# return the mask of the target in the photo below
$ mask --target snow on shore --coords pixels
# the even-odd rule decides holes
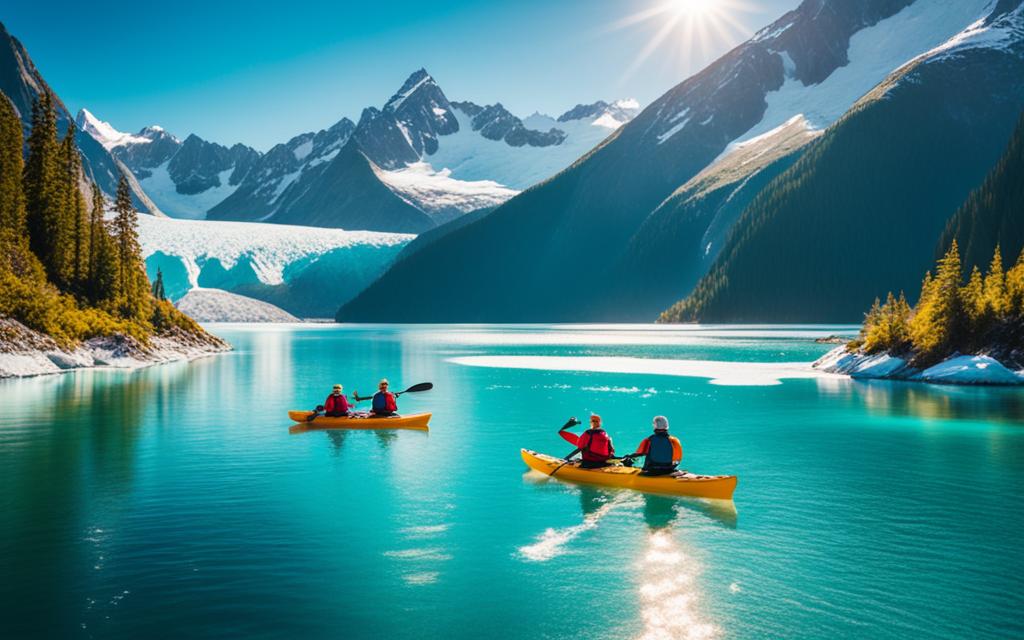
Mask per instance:
[[[262,323],[299,322],[300,320],[286,311],[270,303],[218,289],[197,288],[190,291],[175,304],[177,308],[199,322],[255,322]]]
[[[837,347],[820,358],[812,366],[821,371],[848,375],[853,378],[905,380],[947,384],[980,385],[1024,385],[1024,372],[1014,372],[995,359],[985,355],[956,355],[924,370],[911,366],[906,360],[886,354],[871,355],[847,352],[845,345]]]
[[[75,369],[100,367],[130,369],[146,367],[151,365],[179,361],[185,361],[230,350],[230,345],[214,336],[197,336],[179,332],[150,338],[149,343],[144,344],[129,336],[121,335],[89,339],[73,350],[62,349],[49,337],[30,329],[10,318],[0,318],[0,378],[25,377],[58,373]]]

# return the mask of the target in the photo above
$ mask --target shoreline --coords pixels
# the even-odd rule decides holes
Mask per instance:
[[[853,379],[877,379],[966,386],[1024,386],[1024,370],[1016,371],[1007,367],[994,358],[986,355],[953,355],[937,364],[923,369],[911,365],[906,359],[884,353],[872,355],[848,352],[844,344],[831,350],[811,364],[814,369],[826,372],[846,375]]]
[[[206,356],[229,352],[232,348],[229,343],[211,334],[204,336],[189,334],[179,330],[150,338],[147,345],[132,337],[122,334],[88,339],[71,350],[62,348],[50,337],[30,329],[10,318],[0,318],[0,380],[25,378],[57,374],[88,369],[109,369],[132,370],[174,362],[187,362]]]

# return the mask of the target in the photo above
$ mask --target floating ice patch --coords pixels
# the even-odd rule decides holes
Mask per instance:
[[[781,379],[820,378],[836,375],[817,371],[806,362],[790,362],[768,363],[662,359],[625,357],[511,356],[469,356],[449,359],[455,364],[480,367],[633,374],[645,374],[708,378],[712,385],[763,386],[781,384]]]

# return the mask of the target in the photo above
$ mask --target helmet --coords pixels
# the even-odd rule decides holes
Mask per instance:
[[[654,431],[669,431],[669,424],[667,418],[664,416],[659,415],[654,417],[653,421]]]
[[[333,390],[336,391],[341,391],[343,390],[343,386],[340,384],[336,384],[333,386]]]

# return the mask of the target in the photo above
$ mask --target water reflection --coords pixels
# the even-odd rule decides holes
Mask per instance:
[[[823,395],[846,398],[852,402],[862,403],[870,413],[883,416],[894,415],[937,420],[954,419],[958,420],[1012,423],[1024,423],[1024,394],[1019,388],[1007,387],[977,387],[927,384],[914,382],[883,380],[822,379],[817,380],[818,389]]]
[[[637,564],[637,573],[640,578],[638,597],[640,604],[640,615],[643,625],[639,640],[666,640],[683,638],[693,640],[712,638],[720,636],[720,630],[702,617],[699,605],[699,592],[696,579],[701,570],[699,564],[672,535],[670,528],[657,528],[647,534],[644,550]],[[654,510],[663,509],[665,505],[661,504]]]

